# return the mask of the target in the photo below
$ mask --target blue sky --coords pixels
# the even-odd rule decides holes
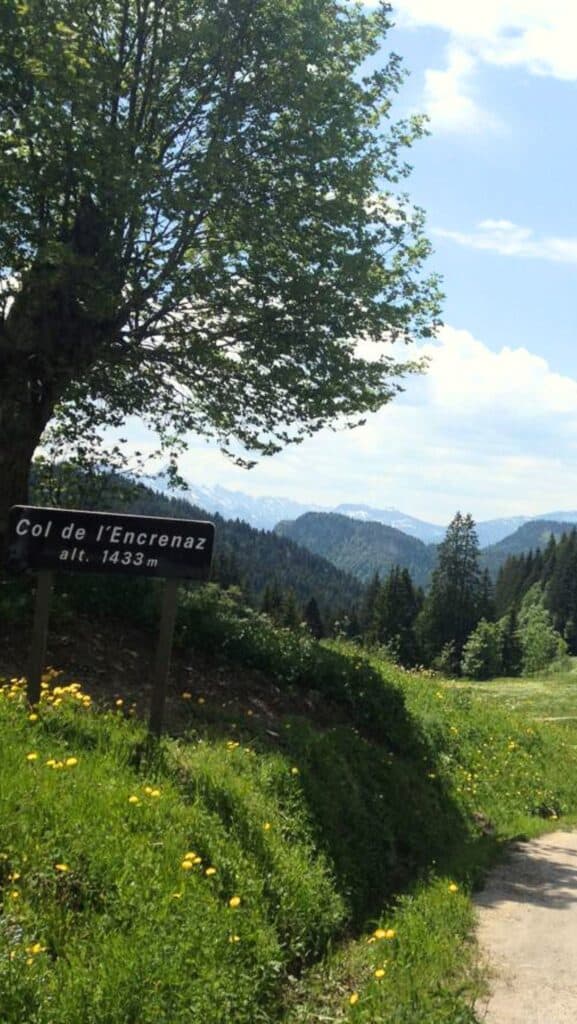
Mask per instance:
[[[575,201],[575,114],[577,94],[577,9],[567,0],[484,0],[480,3],[457,0],[399,0],[394,6],[395,25],[383,47],[401,54],[411,75],[396,106],[397,116],[416,110],[430,114],[432,135],[412,151],[413,174],[406,186],[414,201],[425,208],[435,254],[430,267],[442,273],[445,293],[444,328],[426,350],[432,361],[426,378],[409,378],[405,394],[370,418],[366,426],[350,433],[325,432],[247,472],[233,467],[213,446],[193,437],[181,468],[196,484],[218,484],[254,494],[282,495],[323,504],[358,501],[397,508],[432,521],[446,522],[458,507],[478,519],[577,508],[577,362],[576,358],[577,208]],[[141,431],[134,423],[131,437],[142,442]]]

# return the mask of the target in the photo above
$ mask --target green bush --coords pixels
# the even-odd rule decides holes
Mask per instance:
[[[476,680],[488,679],[498,675],[502,672],[502,636],[499,624],[482,619],[465,643],[461,665],[462,674]]]

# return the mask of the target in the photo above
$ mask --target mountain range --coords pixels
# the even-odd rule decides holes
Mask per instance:
[[[378,508],[362,503],[345,503],[332,507],[301,503],[285,497],[256,496],[218,486],[210,487],[189,483],[189,490],[182,495],[192,503],[212,513],[216,512],[228,519],[240,519],[259,529],[273,529],[279,521],[294,520],[308,512],[337,513],[362,522],[377,522],[398,530],[427,544],[436,544],[443,540],[447,525],[428,522],[409,515],[393,507]],[[537,521],[559,522],[577,524],[577,510],[547,512],[536,516],[519,516],[498,518],[477,522],[476,527],[481,549],[496,544],[511,534],[526,523]],[[157,480],[154,487],[161,485]]]

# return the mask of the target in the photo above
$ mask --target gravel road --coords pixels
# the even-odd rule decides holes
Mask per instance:
[[[476,898],[479,919],[478,940],[491,971],[491,995],[475,1007],[480,1019],[490,1024],[577,1024],[577,832],[555,832],[529,842],[515,844],[508,859],[491,872],[485,888]]]

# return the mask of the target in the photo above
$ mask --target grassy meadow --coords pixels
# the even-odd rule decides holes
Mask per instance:
[[[179,644],[186,648],[211,603],[212,640],[226,633],[229,648],[220,654],[247,700],[231,710],[213,693],[174,692],[184,723],[178,733],[152,745],[128,704],[55,670],[46,674],[40,707],[29,709],[19,677],[5,679],[0,694],[0,1018],[3,1024],[332,1024],[473,1024],[475,1000],[484,983],[476,955],[471,892],[510,839],[573,823],[577,810],[577,745],[570,722],[539,722],[570,706],[572,677],[458,685],[424,673],[407,673],[343,643],[319,644],[275,628],[252,612],[240,617],[227,600],[199,594],[191,597],[179,621]],[[250,690],[255,678],[284,697],[274,721],[255,712]],[[518,693],[540,703],[519,706]]]

